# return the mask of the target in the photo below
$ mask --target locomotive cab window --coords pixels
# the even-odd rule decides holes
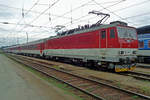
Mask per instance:
[[[102,31],[101,32],[101,37],[102,39],[106,38],[106,31],[104,30]]]
[[[126,27],[122,27],[118,26],[117,29],[119,39],[120,38],[126,38],[133,39],[137,39],[136,34],[136,30],[133,28]]]
[[[110,29],[110,38],[115,38],[115,33],[114,29]]]

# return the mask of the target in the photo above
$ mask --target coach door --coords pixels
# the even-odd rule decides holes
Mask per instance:
[[[107,48],[107,44],[106,46],[107,42],[107,40],[106,42],[107,38],[106,29],[102,29],[100,32],[100,48]]]
[[[42,55],[42,53],[44,49],[44,43],[41,43],[40,46],[40,52]]]

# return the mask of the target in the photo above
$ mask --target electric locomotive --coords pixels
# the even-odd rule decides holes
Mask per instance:
[[[123,22],[118,21],[105,25],[104,24],[98,25],[88,26],[83,27],[83,29],[76,29],[68,31],[62,33],[58,36],[47,39],[45,43],[45,47],[43,51],[43,55],[45,56],[57,58],[68,58],[72,61],[83,62],[95,64],[102,66],[100,67],[105,67],[105,68],[114,70],[117,72],[133,70],[135,68],[137,57],[136,52],[137,54],[138,47],[138,43],[136,29],[132,27],[127,26],[127,24]]]

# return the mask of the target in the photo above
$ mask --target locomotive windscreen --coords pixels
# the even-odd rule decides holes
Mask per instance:
[[[137,39],[136,30],[134,28],[122,27],[119,26],[117,27],[118,37],[123,38]]]

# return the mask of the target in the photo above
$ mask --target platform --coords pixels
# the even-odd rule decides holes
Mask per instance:
[[[0,100],[76,100],[76,98],[68,94],[64,94],[66,93],[62,90],[52,85],[41,79],[32,73],[28,71],[19,64],[8,58],[5,55],[1,54],[0,55]]]

